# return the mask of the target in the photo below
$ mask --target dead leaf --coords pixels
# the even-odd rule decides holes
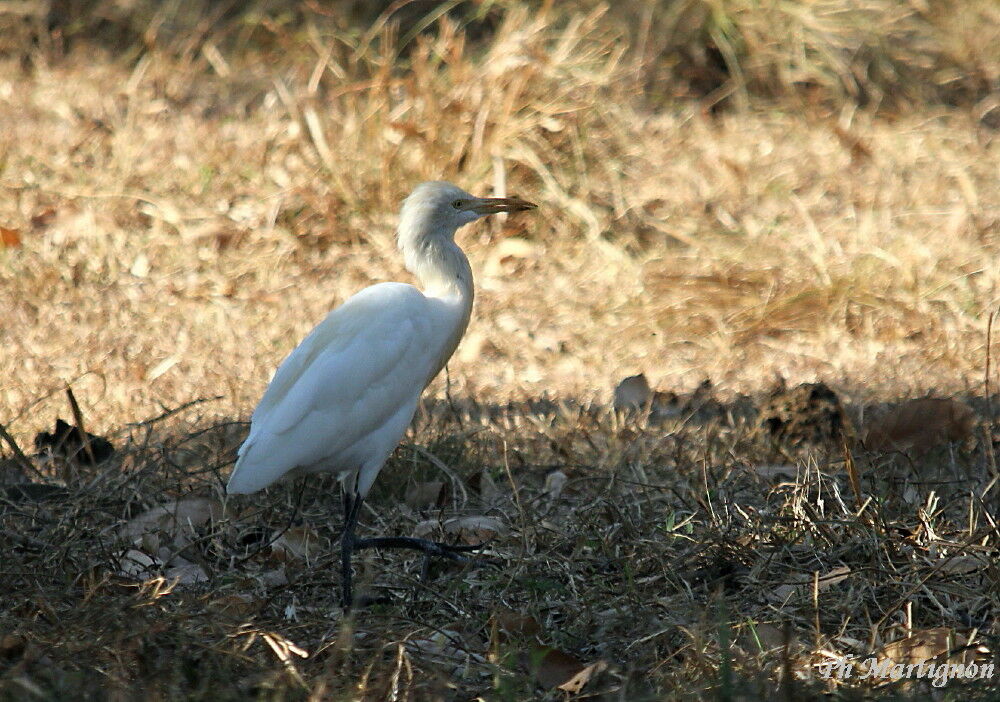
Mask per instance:
[[[210,608],[218,614],[235,618],[244,618],[252,616],[258,612],[262,607],[264,603],[263,601],[244,594],[228,594],[214,600],[209,604]]]
[[[614,390],[613,408],[617,411],[639,410],[643,408],[652,400],[652,391],[644,373],[624,378]]]
[[[538,681],[544,688],[549,689],[555,688],[572,693],[579,693],[593,676],[605,669],[608,665],[602,660],[587,666],[573,656],[557,649],[546,649],[540,646],[534,653],[541,654],[541,658],[538,662],[535,674]]]
[[[433,656],[456,664],[465,662],[470,656],[474,659],[483,660],[479,655],[470,654],[469,648],[458,630],[449,628],[438,628],[422,636],[417,636],[407,639],[406,646],[411,653],[417,653],[427,656]]]
[[[799,471],[797,466],[789,464],[779,464],[775,465],[763,465],[757,466],[753,469],[757,474],[764,478],[785,477],[793,480],[797,478]]]
[[[503,524],[496,518],[478,515],[449,519],[442,523],[437,520],[426,520],[419,523],[415,526],[413,532],[416,537],[425,538],[439,528],[447,535],[457,536],[459,540],[469,545],[482,543],[503,534],[506,530]]]
[[[207,498],[189,497],[152,508],[124,525],[119,533],[128,543],[141,547],[129,549],[120,560],[120,575],[140,580],[149,577],[162,570],[166,580],[175,580],[180,584],[190,584],[208,581],[209,577],[204,568],[179,556],[178,551],[188,545],[195,535],[195,529],[222,515],[221,504]]]
[[[150,272],[150,262],[146,254],[140,253],[135,258],[129,270],[130,274],[138,278],[144,278],[148,276]]]
[[[528,259],[534,257],[538,249],[537,245],[526,239],[518,237],[507,237],[493,247],[483,269],[483,277],[502,277],[505,273],[505,265],[517,259]]]
[[[176,580],[178,584],[185,585],[199,583],[208,581],[209,577],[205,570],[199,565],[190,562],[182,558],[174,558],[171,562],[171,567],[167,568],[163,576],[169,581]]]
[[[864,444],[867,449],[875,451],[912,450],[918,454],[922,454],[939,445],[953,441],[961,441],[971,436],[976,423],[976,414],[967,404],[948,398],[920,398],[904,402],[881,416],[870,421],[865,432]]]
[[[181,548],[189,543],[195,529],[221,516],[223,509],[220,503],[212,499],[201,497],[188,497],[155,507],[132,519],[121,530],[122,537],[133,545],[139,542],[148,534],[157,535],[164,533],[170,536],[175,548]]]
[[[940,570],[946,573],[958,575],[971,573],[979,570],[985,566],[982,560],[970,555],[961,555],[949,558],[946,562],[941,565]]]
[[[58,213],[54,207],[46,207],[30,217],[30,222],[32,229],[41,229],[49,226],[56,217]]]
[[[0,247],[17,247],[21,245],[21,235],[20,230],[0,226]]]
[[[541,627],[533,616],[522,614],[510,609],[504,608],[494,612],[493,620],[498,632],[507,636],[524,637],[535,637],[540,631]]]
[[[968,648],[969,640],[966,635],[947,627],[939,627],[913,631],[908,637],[886,644],[876,656],[880,660],[888,658],[895,663],[910,664],[918,664],[937,659],[937,662],[966,663],[974,662],[982,654],[989,654],[988,650],[982,646],[975,646]]]
[[[443,481],[416,482],[408,491],[405,497],[405,504],[415,510],[424,510],[437,507],[442,507],[446,504],[448,495]]]
[[[561,470],[557,470],[547,474],[543,490],[546,495],[551,501],[559,498],[569,477]]]
[[[770,591],[769,596],[776,601],[785,601],[794,594],[804,594],[812,591],[814,584],[814,575],[798,574],[790,578],[793,582],[780,585]],[[821,592],[841,582],[850,575],[851,569],[847,566],[840,566],[819,577],[817,585]]]
[[[818,590],[821,592],[841,582],[849,577],[852,569],[848,566],[841,566],[830,571],[824,575],[820,576],[817,583]]]
[[[271,557],[276,561],[307,560],[318,552],[325,549],[326,545],[317,533],[309,527],[292,527],[277,536],[271,544]]]
[[[581,692],[583,687],[595,676],[607,668],[607,662],[600,660],[596,662],[584,667],[571,678],[557,687],[562,690],[575,694]]]
[[[486,468],[478,473],[473,475],[469,481],[469,485],[479,496],[480,500],[485,507],[492,507],[496,506],[503,501],[503,495]]]
[[[159,568],[162,564],[156,559],[137,549],[129,549],[121,558],[119,562],[120,566],[118,573],[120,576],[131,579],[145,579],[153,575]]]
[[[767,651],[782,647],[785,645],[785,636],[782,630],[778,627],[769,623],[763,622],[754,624],[753,629],[754,634],[753,639],[753,643],[763,651]]]
[[[284,566],[261,573],[260,576],[261,581],[265,587],[279,587],[288,584],[288,578],[286,570]]]
[[[605,669],[607,665],[603,660],[587,665],[575,657],[557,649],[544,645],[540,640],[541,628],[535,617],[506,608],[500,608],[494,614],[491,620],[493,635],[492,648],[497,650],[500,644],[506,645],[519,639],[527,643],[527,654],[521,661],[529,663],[540,685],[548,689],[556,688],[573,693],[579,692],[593,676]]]

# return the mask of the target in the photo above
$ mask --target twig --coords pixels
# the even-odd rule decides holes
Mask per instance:
[[[198,404],[223,399],[223,395],[206,398],[199,398],[183,404],[174,409],[170,409],[159,415],[153,418],[139,422],[128,423],[128,426],[133,426],[138,427],[143,426],[147,426],[165,419]]]
[[[71,388],[67,385],[66,392],[70,405],[72,414],[79,433],[84,450],[90,461],[91,465],[96,465],[97,462],[86,430],[84,424],[82,413]]]
[[[445,370],[445,396],[453,415],[457,422],[461,431],[465,432],[465,426],[461,414],[455,404],[454,399],[451,393],[451,386],[450,371],[448,366],[446,363]]]
[[[301,508],[306,484],[306,480],[299,480],[299,488],[292,514],[285,526],[271,537],[267,542],[260,545],[254,550],[235,561],[234,566],[237,567],[242,565],[262,552],[266,549],[271,547],[287,532],[292,528]]]
[[[504,439],[503,446],[503,454],[504,466],[513,494],[514,499],[518,508],[520,518],[522,539],[525,555],[529,552],[527,532],[527,520],[525,511],[521,500],[520,495],[511,470],[508,458],[507,443]]]
[[[0,435],[8,444],[12,449],[16,461],[23,471],[33,474],[37,477],[42,479],[46,479],[45,475],[38,471],[27,457],[22,451],[13,438],[7,431],[3,424],[0,424]],[[25,479],[29,476],[24,475]]]
[[[452,487],[453,494],[456,492],[461,492],[463,504],[468,503],[469,499],[467,491],[462,481],[444,462],[422,447],[414,444],[414,450],[425,458],[433,465],[450,478],[453,484]]]
[[[990,386],[991,366],[992,327],[996,312],[991,311],[988,318],[984,380],[984,388],[988,418],[987,425],[984,429],[986,450],[989,457],[993,477],[995,478],[999,475],[993,445],[993,428],[995,424]]]
[[[963,550],[977,540],[981,538],[981,535],[975,534],[958,546],[953,554],[943,559],[924,576],[917,584],[912,587],[899,599],[895,605],[887,609],[885,613],[875,624],[872,628],[872,633],[873,637],[887,620],[890,616],[906,603],[909,597],[919,590],[935,575],[946,565],[959,555]]]
[[[22,408],[10,421],[16,421],[29,414],[34,408],[52,397],[60,391],[64,386],[60,385],[37,397]],[[69,380],[67,385],[71,386],[74,383],[90,375],[96,376],[100,380],[105,391],[107,387],[107,380],[104,375],[95,371],[90,370],[84,372]]]
[[[852,453],[848,445],[846,437],[842,437],[842,447],[844,455],[845,466],[851,487],[856,499],[856,507],[860,510],[865,502],[862,493],[856,464]]]
[[[995,314],[992,310],[988,317],[987,334],[985,354],[984,389],[987,408],[991,423],[993,419],[992,404],[990,394],[991,347],[992,328]]]

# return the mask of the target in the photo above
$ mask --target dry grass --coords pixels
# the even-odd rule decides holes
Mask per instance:
[[[17,231],[21,246],[0,248],[1,421],[22,447],[66,410],[62,389],[72,384],[90,429],[126,446],[110,467],[41,466],[49,481],[66,480],[71,492],[54,503],[7,505],[4,576],[18,599],[0,623],[28,643],[5,652],[10,696],[108,687],[121,695],[210,696],[233,680],[269,696],[345,696],[366,669],[373,699],[394,679],[414,697],[525,699],[536,688],[516,663],[489,662],[489,614],[501,605],[536,615],[554,646],[614,665],[595,686],[636,699],[680,691],[761,694],[787,665],[804,672],[823,650],[861,654],[897,637],[900,613],[912,606],[911,627],[993,627],[995,567],[942,576],[941,557],[992,555],[992,442],[986,435],[909,463],[857,454],[871,505],[858,515],[837,442],[801,450],[770,445],[746,419],[675,420],[658,427],[567,410],[545,418],[521,411],[490,420],[444,412],[445,379],[428,390],[438,409],[407,438],[464,478],[488,469],[506,496],[490,509],[510,530],[495,547],[508,568],[416,583],[414,572],[368,561],[375,582],[400,586],[402,602],[358,616],[350,637],[333,605],[331,548],[278,587],[252,579],[268,567],[261,556],[238,565],[241,529],[256,519],[277,530],[292,516],[295,488],[271,491],[258,517],[213,521],[193,551],[213,574],[212,587],[124,583],[114,573],[116,524],[169,495],[216,494],[241,430],[215,428],[247,416],[276,364],[327,310],[372,281],[407,278],[393,246],[394,213],[414,182],[442,177],[484,194],[496,185],[540,203],[540,214],[463,231],[479,289],[472,327],[449,368],[451,397],[493,405],[545,396],[575,407],[606,400],[620,377],[644,370],[660,389],[687,389],[710,377],[724,401],[739,393],[760,394],[779,373],[792,382],[826,380],[858,407],[924,393],[983,395],[987,319],[1000,296],[997,107],[1000,41],[981,41],[1000,24],[994,3],[970,1],[953,13],[937,4],[683,2],[618,4],[610,13],[590,3],[485,3],[487,15],[443,15],[413,36],[381,22],[365,34],[308,11],[295,22],[218,20],[119,58],[96,42],[46,40],[0,61],[0,226]],[[409,447],[395,457],[364,521],[387,531],[411,531],[419,516],[391,507],[416,481],[444,478]],[[847,565],[855,575],[844,586],[778,603],[767,594],[800,574]],[[313,483],[299,515],[330,540],[337,513],[334,485]],[[754,623],[789,624],[789,653],[762,652],[744,638]],[[279,633],[311,652],[289,672],[253,632]],[[458,633],[463,661],[407,644],[436,628]],[[259,611],[226,620],[218,601],[234,592],[263,603]],[[544,499],[544,475],[559,466],[571,477],[565,498]],[[199,398],[215,398],[176,418],[148,426],[133,424]],[[755,468],[776,463],[800,466],[798,478],[771,480]],[[485,509],[458,496],[442,516]],[[468,39],[458,17],[476,16],[478,41]],[[290,603],[301,613],[297,622],[282,618]]]

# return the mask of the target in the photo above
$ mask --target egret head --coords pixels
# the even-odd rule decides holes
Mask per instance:
[[[400,217],[399,230],[400,238],[421,237],[432,235],[444,235],[450,238],[459,227],[491,214],[535,209],[536,205],[518,198],[478,198],[450,183],[441,181],[432,181],[419,184],[403,203]]]

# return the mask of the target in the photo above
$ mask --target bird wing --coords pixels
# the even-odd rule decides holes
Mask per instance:
[[[362,290],[328,315],[281,364],[254,413],[249,436],[239,450],[239,458],[229,484],[229,492],[253,492],[276,481],[290,470],[338,460],[338,455],[381,428],[403,406],[421,392],[431,365],[436,361],[428,347],[433,345],[433,323],[425,296],[412,286],[395,283],[385,283]]]

